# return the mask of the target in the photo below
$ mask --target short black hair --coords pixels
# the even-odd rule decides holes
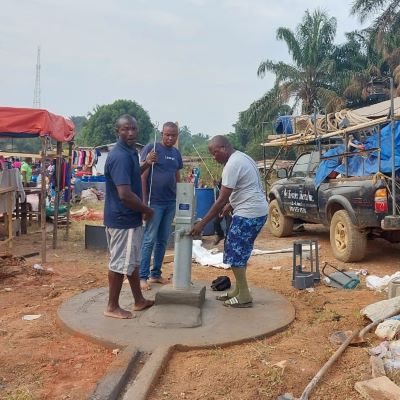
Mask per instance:
[[[163,124],[162,130],[164,130],[164,128],[168,127],[176,129],[179,131],[178,126],[176,123],[169,121]]]
[[[133,122],[137,123],[136,119],[132,116],[128,114],[122,114],[116,121],[115,126],[115,130],[117,131],[119,127],[122,123],[123,121],[126,122]]]

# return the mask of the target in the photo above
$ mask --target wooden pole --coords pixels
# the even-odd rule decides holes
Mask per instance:
[[[46,138],[41,136],[41,167],[42,165],[41,172],[41,211],[40,209],[41,217],[41,229],[42,237],[41,254],[42,264],[46,263],[46,240],[47,236],[46,229],[46,175],[45,168]]]
[[[61,169],[62,147],[62,142],[57,142],[56,166],[56,183],[55,192],[56,192],[55,196],[54,209],[53,232],[53,249],[57,248],[58,225],[59,206],[60,200],[60,193]]]
[[[72,193],[71,185],[72,173],[72,151],[73,143],[72,141],[68,143],[68,161],[69,165],[68,176],[68,185],[66,189],[68,191],[67,204],[67,215],[66,213],[67,222],[65,238],[67,241],[69,238],[69,234],[70,214],[71,201]]]

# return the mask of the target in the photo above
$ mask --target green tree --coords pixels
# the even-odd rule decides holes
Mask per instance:
[[[76,132],[75,141],[81,135],[83,128],[87,121],[87,118],[84,116],[70,116],[69,119],[74,123]]]
[[[118,100],[113,103],[108,105],[96,106],[92,112],[88,114],[88,119],[83,128],[81,136],[78,139],[78,144],[85,146],[98,146],[114,142],[116,140],[115,123],[118,117],[124,114],[129,114],[136,118],[139,128],[139,134],[138,143],[147,144],[149,140],[153,140],[155,127],[152,123],[148,114],[138,103],[128,100]]]
[[[354,0],[351,10],[351,14],[358,16],[361,22],[365,22],[368,18],[373,17],[372,25],[369,27],[376,41],[377,47],[380,50],[386,49],[387,50],[393,49],[394,46],[398,47],[399,42],[398,35],[400,28],[400,1],[396,0]]]
[[[311,15],[307,9],[301,23],[297,26],[295,31],[282,27],[277,29],[277,39],[285,42],[294,63],[276,62],[270,60],[264,61],[260,64],[257,72],[259,77],[263,78],[267,72],[274,72],[276,79],[276,85],[279,89],[279,93],[284,103],[288,102],[291,98],[302,102],[302,112],[308,114],[313,112],[314,106],[317,102],[325,109],[335,109],[341,105],[340,97],[335,93],[331,78],[335,68],[335,63],[332,57],[334,46],[333,42],[336,34],[336,19],[319,10],[314,11]]]
[[[190,129],[185,125],[179,128],[179,148],[183,156],[197,155],[195,148],[201,152],[207,150],[207,143],[209,136],[201,133],[195,134],[197,135],[192,135]]]

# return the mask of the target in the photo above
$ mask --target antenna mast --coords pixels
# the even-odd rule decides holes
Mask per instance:
[[[35,84],[34,91],[33,104],[33,108],[40,108],[41,106],[41,97],[40,76],[40,71],[41,67],[40,60],[40,46],[38,46],[37,55],[36,71]]]

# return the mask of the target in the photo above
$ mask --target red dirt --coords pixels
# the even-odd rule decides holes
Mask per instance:
[[[348,291],[332,289],[319,284],[313,293],[295,290],[291,285],[291,254],[252,256],[248,271],[250,285],[273,289],[289,298],[296,308],[296,319],[288,330],[269,338],[231,347],[175,353],[149,400],[182,399],[223,399],[238,400],[275,399],[280,394],[291,392],[299,396],[308,382],[336,349],[327,339],[333,331],[350,329],[367,324],[359,315],[359,310],[366,305],[383,299],[384,295],[366,289],[364,283],[357,289]],[[0,399],[86,399],[115,356],[112,351],[64,332],[57,323],[56,310],[63,301],[82,291],[107,285],[107,255],[103,252],[86,251],[81,242],[61,241],[59,250],[49,250],[49,261],[44,268],[54,268],[54,274],[38,274],[31,268],[40,258],[28,258],[25,266],[0,266]],[[369,357],[365,347],[350,347],[328,373],[310,399],[362,399],[353,388],[356,381],[370,377]],[[369,242],[369,251],[365,261],[357,264],[347,264],[346,268],[365,268],[378,275],[391,274],[400,269],[399,247],[380,240]],[[321,227],[307,226],[307,231],[292,238],[280,239],[273,238],[264,230],[256,244],[258,249],[290,247],[295,238],[317,238],[321,246],[321,259],[338,266],[343,265],[332,258],[327,231]],[[37,233],[16,239],[14,255],[26,254],[40,249],[40,238]],[[231,272],[193,265],[193,278],[211,281],[217,276]],[[39,319],[32,321],[21,320],[24,314],[42,314]],[[173,269],[169,263],[165,268],[166,277]],[[284,369],[273,364],[286,360]],[[378,342],[371,333],[367,338],[374,343]],[[267,314],[259,318],[268,318]]]

